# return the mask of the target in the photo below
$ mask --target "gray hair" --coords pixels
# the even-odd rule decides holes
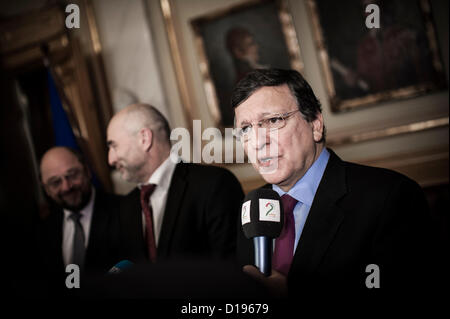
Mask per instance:
[[[162,140],[170,144],[170,134],[171,130],[167,120],[160,111],[153,106],[148,104],[142,103],[137,103],[127,107],[126,120],[125,122],[128,128],[134,133],[136,133],[143,128],[148,128],[150,129],[160,136]]]

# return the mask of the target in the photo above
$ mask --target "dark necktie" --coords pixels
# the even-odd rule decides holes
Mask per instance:
[[[80,219],[83,216],[78,212],[73,212],[70,216],[74,223],[75,229],[73,240],[73,246],[71,263],[78,265],[82,270],[84,265],[85,251],[85,236],[83,228]]]
[[[276,239],[275,244],[275,249],[273,259],[273,268],[285,275],[287,275],[289,271],[292,262],[294,250],[295,236],[295,222],[293,212],[293,210],[298,201],[294,198],[286,194],[281,197],[284,211],[284,225],[280,236]]]
[[[149,202],[150,197],[154,190],[156,186],[155,184],[149,184],[141,186],[141,195],[140,197],[142,209],[144,213],[146,226],[145,227],[145,238],[147,245],[148,250],[148,254],[150,261],[155,262],[156,260],[157,253],[154,233],[153,228],[153,221],[152,210],[151,206]]]

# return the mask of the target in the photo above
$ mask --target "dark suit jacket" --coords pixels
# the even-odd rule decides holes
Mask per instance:
[[[236,247],[236,228],[241,202],[244,196],[240,183],[232,173],[223,168],[186,163],[179,163],[175,168],[169,189],[157,250],[158,260],[180,258],[225,258],[234,256]],[[122,259],[128,259],[134,262],[140,262],[148,260],[148,254],[143,234],[142,217],[142,211],[140,203],[140,192],[137,188],[127,195],[120,210],[120,240]]]
[[[367,290],[365,282],[367,276],[366,265],[377,264],[380,270],[380,288],[418,286],[427,280],[423,275],[428,275],[427,270],[432,262],[430,254],[430,218],[424,194],[418,184],[403,175],[386,169],[363,166],[342,161],[333,151],[329,150],[331,155],[313,202],[296,250],[288,277],[289,294],[314,290],[334,289],[339,290],[352,290],[360,288]],[[253,264],[253,249],[252,242],[244,237],[242,231],[238,232],[238,257],[241,264]]]
[[[117,261],[117,227],[118,211],[120,196],[105,193],[98,190],[97,189],[95,199],[85,260],[85,275],[93,276],[105,274]],[[39,265],[41,269],[41,275],[49,284],[51,290],[59,291],[65,287],[65,279],[68,275],[65,271],[62,252],[63,226],[63,221],[64,215],[62,209],[52,209],[50,215],[38,225],[37,235],[39,256]]]

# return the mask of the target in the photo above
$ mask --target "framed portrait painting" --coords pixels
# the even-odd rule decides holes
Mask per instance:
[[[193,18],[190,22],[194,32],[196,51],[201,65],[199,65],[208,105],[216,126],[221,128],[233,126],[233,113],[230,106],[230,98],[233,88],[246,73],[257,68],[293,68],[301,72],[303,68],[298,41],[286,0],[259,0],[257,1],[249,1]]]
[[[407,98],[446,88],[444,69],[437,43],[436,34],[431,14],[431,8],[428,0],[381,0],[375,1],[349,0],[345,1],[323,0],[307,0],[312,19],[313,28],[321,65],[326,82],[328,96],[332,111],[338,112],[393,99]]]

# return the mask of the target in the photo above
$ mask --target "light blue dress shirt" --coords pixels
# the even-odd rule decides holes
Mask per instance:
[[[330,155],[327,149],[324,147],[319,157],[308,170],[304,176],[287,192],[287,194],[294,198],[298,201],[293,211],[295,223],[295,237],[294,252],[297,247],[302,231],[314,199],[316,192],[321,180],[329,159]],[[276,191],[280,196],[286,194],[281,188],[276,185],[272,185],[274,191]]]

